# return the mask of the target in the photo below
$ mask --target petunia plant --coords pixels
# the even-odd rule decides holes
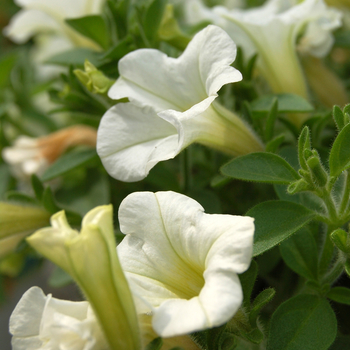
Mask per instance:
[[[325,350],[350,349],[349,322],[350,292],[350,101],[349,96],[350,46],[347,1],[317,0],[78,0],[2,0],[0,6],[0,130],[0,350],[54,349],[77,350]]]

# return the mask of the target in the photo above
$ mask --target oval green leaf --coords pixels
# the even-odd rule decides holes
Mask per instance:
[[[301,97],[295,94],[287,93],[282,93],[284,94],[267,95],[259,98],[255,100],[251,103],[251,107],[253,111],[260,112],[269,112],[274,101],[277,97],[278,105],[278,111],[283,113],[287,112],[311,112],[314,108],[308,101]]]
[[[298,232],[285,241],[280,245],[280,251],[283,259],[287,265],[289,267],[294,271],[300,275],[308,279],[318,281],[318,251],[316,242],[312,234],[307,229],[303,228]]]
[[[334,287],[327,293],[327,297],[332,300],[343,304],[350,305],[350,289],[345,287]]]
[[[223,175],[242,180],[278,184],[288,184],[300,178],[296,171],[281,157],[273,153],[261,152],[258,152],[238,157],[223,166],[221,169]]]
[[[350,124],[347,124],[341,131],[338,135],[333,144],[330,154],[329,160],[330,176],[338,176],[343,171],[350,168]]]
[[[272,317],[270,327],[268,338],[267,350],[327,350],[333,342],[337,334],[337,323],[335,314],[327,301],[314,295],[303,294],[292,298],[281,304]]]
[[[316,214],[312,211],[301,205],[292,202],[284,201],[268,201],[259,204],[248,211],[246,215],[255,218],[255,229],[253,255],[255,256],[259,255],[272,248],[286,239],[305,225],[314,218]]]
[[[87,149],[83,150],[70,152],[62,156],[47,169],[42,176],[40,180],[44,182],[53,179],[66,173],[71,170],[84,165],[98,158],[97,154],[95,149]]]

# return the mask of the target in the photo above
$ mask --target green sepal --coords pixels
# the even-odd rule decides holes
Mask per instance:
[[[350,168],[350,124],[347,124],[340,132],[336,138],[332,146],[329,158],[329,162],[330,174],[332,176],[339,176],[341,172],[349,168]]]
[[[319,156],[316,150],[312,150],[313,155],[306,160],[306,163],[310,171],[313,180],[316,185],[317,186],[323,188],[321,187],[327,186],[326,185],[328,181],[328,175],[322,164]]]
[[[309,184],[310,183],[306,182],[303,178],[289,184],[287,188],[287,190],[288,194],[292,195],[300,192],[307,191],[312,189]]]
[[[350,245],[349,236],[347,232],[342,229],[338,229],[334,231],[333,231],[330,236],[332,241],[337,248],[343,252],[347,254],[350,254]]]
[[[305,159],[304,158],[304,154],[305,150],[311,150],[310,129],[306,126],[305,126],[300,134],[298,141],[298,156],[300,167],[305,170],[308,170]]]
[[[344,265],[344,267],[345,271],[349,278],[350,276],[350,259],[347,259]]]

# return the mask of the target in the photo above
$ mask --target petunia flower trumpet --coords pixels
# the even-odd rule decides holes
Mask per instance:
[[[141,341],[139,325],[133,299],[116,253],[116,244],[114,236],[112,213],[112,206],[100,206],[87,213],[83,219],[81,233],[74,230],[69,226],[64,212],[59,212],[52,216],[51,221],[52,227],[41,229],[28,238],[27,242],[37,251],[70,274],[80,287],[93,309],[111,349],[141,350]]]
[[[17,246],[24,238],[38,229],[48,224],[50,215],[49,213],[39,207],[29,206],[5,202],[0,202],[0,260],[14,251]]]
[[[298,50],[316,57],[323,57],[328,53],[334,41],[332,31],[341,26],[341,11],[328,7],[323,0],[308,0],[298,1],[270,0],[260,7],[247,10],[229,10],[223,7],[217,7],[212,10],[226,20],[225,22],[220,21],[220,25],[228,32],[233,40],[245,50],[247,56],[258,53],[257,68],[262,76],[267,80],[272,90],[276,93],[294,93],[307,98],[308,94],[306,82],[297,54]]]
[[[12,314],[10,320],[10,325],[9,329],[12,336],[12,350],[19,350],[61,349],[88,350],[108,350],[109,347],[92,309],[89,303],[85,301],[77,302],[70,301],[53,298],[51,294],[46,296],[40,288],[36,287],[32,287],[23,295]]]
[[[137,192],[129,195],[121,204],[119,210],[120,229],[126,236],[118,246],[118,253],[122,267],[129,281],[133,293],[146,302],[139,305],[139,312],[151,312],[153,316],[152,324],[155,331],[162,337],[170,337],[202,330],[223,325],[231,319],[242,304],[242,289],[237,275],[247,270],[251,262],[254,230],[254,218],[238,216],[205,214],[200,204],[187,196],[172,192]]]
[[[96,143],[96,129],[85,125],[77,125],[65,128],[51,134],[37,138],[28,137],[23,135],[17,138],[12,147],[5,147],[2,152],[3,159],[11,165],[11,169],[14,175],[19,179],[25,181],[33,174],[42,175],[49,165],[59,158],[68,148],[75,146],[83,145],[95,147]]]
[[[97,48],[96,44],[75,31],[67,24],[65,23],[65,19],[82,17],[87,15],[100,14],[102,6],[105,0],[77,0],[73,1],[65,0],[15,0],[15,4],[23,8],[11,19],[10,23],[4,30],[5,35],[17,43],[24,43],[34,35],[47,35],[49,32],[51,40],[55,40],[61,44],[64,49],[75,47],[84,47]]]
[[[130,53],[122,58],[119,62],[120,77],[109,91],[109,96],[114,99],[128,98],[130,102],[120,103],[108,110],[102,119],[98,130],[97,143],[97,151],[106,169],[112,177],[124,181],[137,181],[146,177],[151,168],[160,161],[173,158],[191,143],[197,142],[235,156],[262,150],[263,146],[253,131],[235,114],[214,102],[222,85],[242,80],[242,74],[230,65],[236,57],[236,46],[227,34],[217,26],[208,26],[196,35],[179,58],[172,58],[157,50],[151,49],[141,49]]]

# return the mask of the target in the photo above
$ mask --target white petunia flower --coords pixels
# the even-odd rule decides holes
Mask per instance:
[[[153,311],[153,328],[161,337],[169,337],[198,331],[222,325],[232,318],[242,303],[242,289],[237,275],[248,269],[252,256],[254,227],[253,218],[238,216],[205,214],[200,204],[187,196],[171,192],[138,192],[130,195],[120,204],[119,215],[120,229],[126,236],[117,248],[122,267],[130,283],[132,291],[150,305],[150,309],[144,308],[138,310],[144,312]]]
[[[55,55],[77,47],[89,48],[95,50],[100,50],[100,48],[96,43],[82,35],[70,27],[64,20],[69,19],[100,14],[105,0],[15,0],[13,1],[22,9],[13,16],[8,26],[4,28],[3,33],[13,41],[18,44],[22,44],[32,37],[35,37],[35,46],[31,52],[31,57],[36,65],[37,74],[41,79],[45,80],[53,76],[57,76],[61,69],[59,67],[41,64]]]
[[[14,251],[17,246],[24,238],[38,229],[48,224],[50,215],[44,210],[40,208],[32,206],[27,206],[5,202],[0,202],[0,260]]]
[[[273,91],[277,93],[285,92],[298,94],[306,98],[308,94],[304,76],[297,55],[297,49],[319,57],[328,53],[333,43],[332,31],[341,25],[341,12],[326,6],[323,0],[306,0],[302,1],[290,0],[270,0],[260,7],[247,10],[229,10],[223,7],[214,7],[214,12],[226,19],[225,25],[220,24],[238,45],[242,46],[248,56],[258,52],[257,68],[269,83]]]
[[[102,6],[105,0],[77,0],[73,1],[67,0],[15,0],[15,3],[22,8],[12,19],[10,23],[4,30],[5,35],[17,43],[23,43],[33,36],[39,34],[51,33],[55,36],[64,38],[69,42],[71,47],[89,47],[96,48],[96,45],[90,40],[84,37],[72,29],[65,23],[65,19],[77,18],[89,15],[100,14]]]
[[[11,169],[15,177],[22,181],[28,181],[31,175],[35,174],[39,176],[43,174],[48,167],[55,161],[69,148],[74,146],[83,145],[95,147],[96,143],[96,130],[91,127],[83,125],[77,125],[65,128],[45,136],[34,138],[22,135],[17,138],[12,147],[5,147],[2,152],[2,156],[7,163],[11,165]]]
[[[81,233],[71,228],[63,211],[54,214],[51,218],[51,227],[43,228],[27,238],[27,242],[42,255],[56,264],[72,276],[82,290],[93,309],[111,349],[140,350],[141,346],[141,339],[138,320],[133,300],[127,281],[121,268],[117,254],[113,226],[113,216],[112,205],[97,207],[87,213],[83,219]]]
[[[130,103],[120,103],[108,110],[102,119],[98,130],[97,151],[105,167],[112,177],[125,181],[137,181],[145,178],[152,167],[160,161],[173,158],[182,150],[194,141],[234,155],[238,155],[261,150],[263,146],[251,129],[237,116],[214,102],[222,85],[242,80],[241,73],[231,66],[236,56],[236,46],[223,30],[215,26],[208,26],[194,37],[182,55],[177,59],[169,57],[157,50],[151,49],[137,50],[123,57],[119,62],[120,77],[109,91],[109,96],[114,99],[128,98]]]
[[[42,290],[37,287],[32,287],[23,295],[12,314],[10,320],[10,332],[13,336],[12,341],[12,350],[64,349],[85,350],[107,350],[109,348],[90,305],[87,301],[76,302],[61,300],[52,297],[51,294],[45,296]]]

